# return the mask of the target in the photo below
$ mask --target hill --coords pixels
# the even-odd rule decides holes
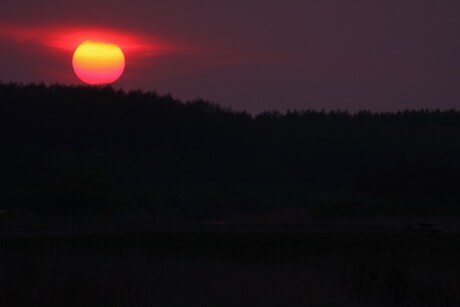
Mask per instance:
[[[183,102],[151,92],[115,90],[111,87],[97,87],[31,84],[27,85],[2,83],[0,87],[0,202],[2,208],[25,208],[37,216],[94,217],[128,217],[162,223],[177,221],[233,220],[277,212],[307,212],[314,216],[374,216],[451,215],[459,213],[460,159],[460,111],[423,110],[389,113],[318,111],[265,112],[254,116],[244,112],[236,112],[202,100]]]

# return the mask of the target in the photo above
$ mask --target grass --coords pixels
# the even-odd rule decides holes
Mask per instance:
[[[244,305],[261,306],[451,306],[460,304],[456,285],[460,284],[460,235],[451,235],[423,238],[386,234],[254,233],[215,233],[201,232],[133,233],[6,239],[0,239],[0,306],[82,306],[86,305],[109,306],[236,306]]]

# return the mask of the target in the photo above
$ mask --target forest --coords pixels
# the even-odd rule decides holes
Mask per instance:
[[[362,111],[358,112],[314,110],[269,111],[254,115],[229,109],[204,100],[180,101],[169,95],[163,96],[153,92],[119,90],[109,86],[102,87],[32,84],[0,83],[0,209],[23,208],[36,217],[114,218],[145,219],[153,223],[166,223],[190,221],[232,221],[247,216],[289,210],[306,210],[313,216],[353,217],[384,216],[446,216],[460,213],[460,112],[455,110],[404,110],[394,113]]]

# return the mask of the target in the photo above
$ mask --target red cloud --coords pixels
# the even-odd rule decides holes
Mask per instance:
[[[77,27],[69,27],[47,26],[42,27],[26,26],[0,25],[0,38],[5,38],[14,40],[18,42],[31,43],[59,50],[71,52],[81,43],[87,40],[118,44],[125,54],[133,54],[137,56],[151,56],[160,55],[173,52],[178,50],[173,45],[155,40],[150,37],[127,32],[101,28]]]

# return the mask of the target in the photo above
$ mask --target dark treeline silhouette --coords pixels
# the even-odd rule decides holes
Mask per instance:
[[[232,111],[202,100],[183,102],[151,92],[115,90],[111,87],[0,84],[0,202],[2,208],[26,208],[38,216],[105,216],[146,217],[157,222],[191,220],[233,219],[265,212],[304,209],[317,216],[460,214],[460,111],[423,110],[389,113],[322,111],[265,112],[255,116],[242,112]]]

